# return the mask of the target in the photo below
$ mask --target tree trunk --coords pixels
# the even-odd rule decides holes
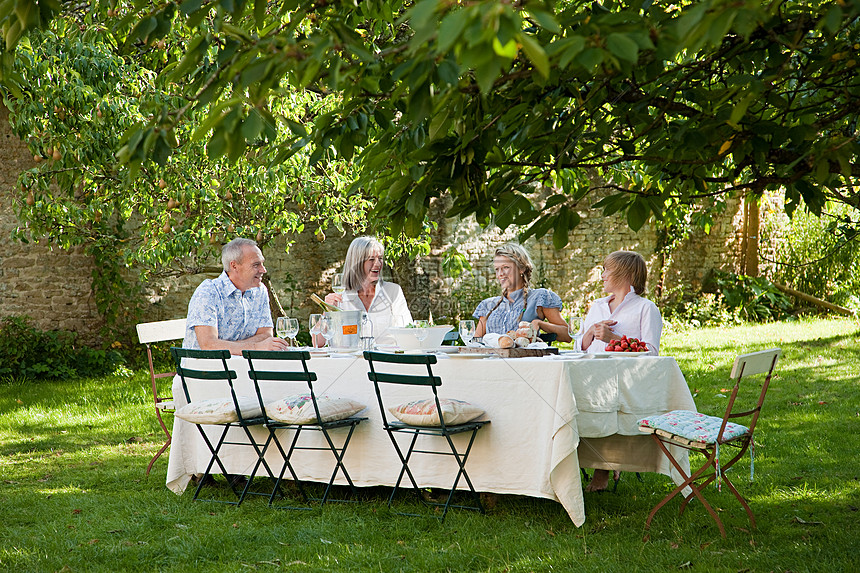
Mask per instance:
[[[745,206],[746,220],[745,229],[746,233],[746,245],[744,274],[754,277],[759,275],[759,258],[758,254],[760,225],[759,206],[759,201],[758,197],[748,196]]]
[[[273,322],[276,322],[277,317],[286,316],[286,315],[274,290],[268,275],[263,275],[262,282],[267,286],[270,305],[270,311],[272,314]]]
[[[849,309],[833,304],[815,297],[780,284],[775,282],[771,283],[778,289],[787,294],[815,305],[848,316],[854,316],[855,313]]]

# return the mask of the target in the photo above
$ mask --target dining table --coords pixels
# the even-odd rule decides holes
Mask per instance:
[[[502,358],[492,355],[439,352],[432,372],[440,377],[439,397],[466,401],[481,408],[491,422],[478,432],[466,468],[476,491],[539,497],[559,501],[577,527],[586,521],[580,468],[659,473],[670,476],[677,484],[682,481],[648,435],[639,432],[638,419],[679,409],[696,410],[693,398],[677,362],[672,357],[641,355],[602,356],[568,352],[540,357]],[[368,365],[359,352],[331,352],[312,355],[307,367],[318,376],[314,386],[316,395],[350,398],[368,407],[360,415],[368,419],[357,426],[343,461],[355,486],[393,486],[402,467],[383,425],[374,388],[367,375]],[[177,417],[174,422],[166,482],[169,489],[181,495],[193,475],[205,471],[211,456],[195,426]],[[409,464],[421,488],[450,488],[456,468],[454,461],[436,456],[417,456]],[[323,451],[296,451],[290,460],[301,480],[328,482],[335,464],[332,453]],[[248,475],[258,459],[252,447],[226,446],[220,455],[229,473]],[[261,382],[261,392],[266,402],[307,391],[306,384],[289,382]],[[226,362],[236,373],[236,394],[255,395],[245,358],[235,355]],[[399,386],[386,389],[386,399],[393,404],[428,397],[426,388]],[[188,385],[193,400],[222,397],[227,391],[206,382]],[[277,473],[283,464],[277,448],[270,447],[266,459]],[[178,408],[186,401],[179,376],[172,383]],[[302,439],[309,445],[324,445],[319,432],[304,432]],[[685,449],[672,452],[688,472],[689,464]],[[195,359],[186,366],[203,369],[216,366]],[[284,368],[284,362],[256,365],[258,369]],[[266,428],[255,428],[259,441],[265,440]],[[205,427],[214,436],[218,427]],[[347,483],[339,474],[336,484]]]

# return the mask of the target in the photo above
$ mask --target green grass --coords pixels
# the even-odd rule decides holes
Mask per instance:
[[[167,459],[161,458],[148,478],[143,475],[147,462],[162,442],[149,403],[147,374],[61,382],[0,383],[0,570],[21,572],[154,570],[165,571],[580,571],[859,571],[860,562],[860,325],[850,320],[805,320],[794,322],[665,333],[662,352],[677,357],[701,411],[720,414],[731,363],[738,353],[780,346],[785,352],[768,396],[757,439],[754,483],[742,477],[750,470],[747,461],[735,466],[735,481],[755,512],[760,527],[752,531],[742,509],[727,490],[708,489],[705,496],[719,509],[729,534],[725,541],[702,507],[694,504],[679,518],[675,501],[659,512],[650,531],[643,529],[647,512],[671,488],[667,477],[648,474],[642,483],[625,473],[616,493],[586,494],[587,522],[580,528],[574,527],[559,503],[516,496],[501,496],[488,515],[453,511],[443,525],[432,519],[392,516],[385,507],[382,488],[367,492],[364,504],[334,504],[308,512],[269,510],[260,499],[251,499],[239,508],[192,502],[190,492],[178,497],[163,487]]]

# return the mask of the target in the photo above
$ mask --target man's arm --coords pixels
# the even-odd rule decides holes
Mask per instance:
[[[247,339],[234,341],[219,340],[217,327],[211,326],[195,326],[194,329],[200,348],[204,350],[212,350],[227,349],[234,355],[241,355],[242,350],[285,350],[289,347],[283,339],[273,337],[273,328],[259,328],[254,335]]]

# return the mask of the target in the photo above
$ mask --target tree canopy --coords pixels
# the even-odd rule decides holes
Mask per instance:
[[[476,215],[481,224],[528,225],[527,236],[552,233],[556,246],[564,246],[583,206],[596,205],[606,213],[623,212],[632,228],[675,214],[678,204],[717,204],[732,194],[755,198],[768,189],[784,188],[788,213],[804,203],[815,214],[831,199],[859,209],[860,193],[853,180],[860,174],[857,120],[860,107],[860,78],[856,72],[860,43],[860,1],[631,1],[627,2],[446,0],[284,1],[205,0],[69,3],[4,0],[0,14],[7,49],[2,62],[3,80],[13,98],[39,93],[12,64],[16,46],[24,34],[62,18],[78,25],[67,27],[66,36],[85,35],[92,25],[110,31],[123,58],[151,55],[162,60],[152,81],[166,96],[127,129],[117,157],[131,172],[150,161],[163,166],[203,144],[210,160],[234,162],[250,155],[273,169],[295,159],[310,169],[343,163],[350,176],[344,191],[374,197],[373,219],[412,235],[421,233],[432,198],[451,196],[451,215]],[[324,99],[327,106],[295,106],[302,94]]]

